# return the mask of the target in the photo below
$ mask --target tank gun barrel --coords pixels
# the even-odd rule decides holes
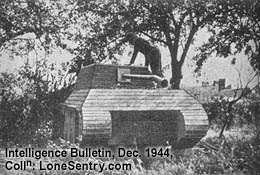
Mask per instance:
[[[167,80],[156,75],[147,75],[131,74],[126,74],[126,73],[122,75],[123,78],[136,79],[148,79],[154,81],[162,87],[166,87],[168,86],[168,82]]]

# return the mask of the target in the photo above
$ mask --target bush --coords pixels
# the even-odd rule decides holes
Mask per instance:
[[[64,85],[62,75],[58,76],[57,80],[53,79],[53,68],[48,67],[45,63],[39,63],[38,68],[35,72],[30,66],[26,65],[22,67],[17,75],[11,74],[3,74],[3,78],[1,80],[8,90],[4,93],[1,104],[1,108],[6,114],[0,117],[1,122],[0,129],[0,138],[2,146],[6,145],[25,144],[43,144],[53,136],[53,128],[59,128],[56,121],[57,119],[62,120],[58,110],[57,109],[57,105],[65,100],[72,90],[72,86],[68,83]]]
[[[227,99],[223,97],[214,97],[212,102],[203,105],[208,115],[209,123],[211,128],[214,129],[218,129],[222,128],[222,127],[226,121],[227,118],[229,118],[228,122],[227,129],[231,128],[232,126],[237,127],[241,127],[244,125],[246,125],[254,123],[254,118],[256,109],[255,105],[256,99],[248,97],[243,99],[232,105],[232,109],[229,112],[228,108],[230,101]]]

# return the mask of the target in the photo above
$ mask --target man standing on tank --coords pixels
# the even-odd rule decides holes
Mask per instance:
[[[141,52],[145,57],[145,66],[149,66],[150,65],[152,72],[152,74],[162,77],[163,77],[162,71],[161,58],[161,54],[159,49],[158,48],[151,45],[150,44],[150,43],[142,38],[136,36],[134,33],[130,32],[131,33],[127,33],[124,40],[127,41],[134,46],[134,51],[130,61],[130,65],[134,63],[138,52]]]

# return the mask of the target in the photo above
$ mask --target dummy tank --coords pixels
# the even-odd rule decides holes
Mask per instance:
[[[208,118],[201,104],[183,90],[171,90],[166,88],[168,81],[150,73],[147,67],[108,65],[94,64],[86,67],[82,68],[79,74],[73,91],[61,106],[61,111],[65,118],[64,129],[64,138],[71,142],[81,142],[82,144],[97,145],[103,144],[112,146],[120,145],[124,146],[133,144],[133,143],[150,146],[155,145],[161,146],[170,144],[175,148],[186,148],[191,147],[199,141],[206,134],[208,127]]]

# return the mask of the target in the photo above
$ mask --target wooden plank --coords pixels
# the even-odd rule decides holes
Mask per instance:
[[[183,90],[177,90],[161,89],[155,89],[151,90],[139,89],[132,90],[126,89],[117,89],[117,91],[122,92],[128,91],[135,92],[133,91],[139,92],[137,91],[142,92],[147,92],[152,93],[150,92],[154,92],[158,93],[157,92],[165,93],[169,92],[167,93],[181,93],[189,95],[187,94],[189,93],[187,93]],[[102,92],[102,89],[95,89],[91,91],[99,92],[98,91]],[[105,91],[114,91],[114,89],[108,89]]]
[[[145,98],[137,97],[134,99],[135,98],[130,98],[124,97],[126,98],[114,98],[108,99],[96,98],[95,100],[91,100],[87,98],[84,104],[86,106],[98,104],[103,104],[104,106],[109,105],[115,105],[112,103],[143,103],[158,104],[177,105],[195,105],[201,107],[201,109],[203,109],[202,105],[193,101],[194,100],[186,99],[173,99],[175,98],[170,99],[166,99],[162,97],[160,98]]]
[[[192,108],[182,108],[173,106],[169,107],[168,106],[160,107],[143,107],[137,106],[122,108],[118,108],[115,106],[105,109],[104,108],[100,108],[97,110],[96,108],[86,107],[83,106],[82,109],[83,113],[91,113],[102,112],[117,111],[152,111],[156,110],[157,111],[174,110],[186,111],[190,110],[199,111],[202,109],[198,108],[199,109]]]
[[[92,80],[88,80],[84,79],[82,80],[81,81],[81,82],[75,84],[74,90],[82,90],[91,88]]]
[[[202,105],[197,102],[193,99],[188,97],[178,96],[151,96],[153,95],[149,96],[140,95],[136,94],[137,95],[127,95],[117,96],[119,95],[112,96],[114,95],[108,96],[109,95],[103,96],[92,96],[92,95],[87,97],[86,103],[96,103],[100,101],[104,101],[104,103],[109,103],[115,101],[113,102],[122,101],[141,101],[139,100],[146,101],[160,101],[164,103],[169,103],[173,104],[180,103],[185,103],[196,104],[202,106]]]
[[[86,127],[84,124],[83,129],[84,130],[93,130],[97,131],[98,130],[103,131],[101,130],[106,130],[110,129],[111,131],[111,127],[109,126],[98,127],[90,126]]]
[[[118,95],[116,96],[124,95],[122,96],[129,95],[141,95],[158,96],[162,96],[162,95],[166,96],[183,95],[181,96],[192,97],[183,91],[177,91],[165,90],[157,89],[159,90],[154,90],[136,89],[104,89],[106,90],[98,89],[91,89],[89,95],[100,96],[108,95],[108,96],[112,95],[110,96]]]
[[[84,106],[87,107],[93,107],[97,106],[99,107],[103,106],[105,107],[114,106],[118,106],[118,105],[122,106],[133,105],[131,106],[141,105],[158,106],[162,106],[162,107],[166,105],[167,106],[171,106],[188,107],[196,107],[202,110],[203,110],[203,107],[201,105],[194,103],[184,103],[186,102],[172,103],[167,101],[155,100],[150,100],[152,101],[146,100],[134,100],[130,101],[130,100],[119,101],[113,100],[115,101],[107,101],[107,102],[100,100],[101,101],[91,102],[89,101],[84,103]]]
[[[70,97],[75,97],[73,96],[77,97],[80,96],[78,97],[82,96],[86,96],[84,95],[88,94],[89,91],[85,91],[83,92],[75,92],[71,94],[70,93]]]
[[[165,107],[171,108],[175,107],[182,108],[203,109],[200,105],[196,104],[191,104],[183,103],[175,104],[165,103],[158,101],[121,101],[112,101],[109,103],[105,103],[101,101],[100,102],[94,103],[84,103],[84,108],[110,108],[115,106],[118,107],[126,107],[130,106],[134,107],[136,106],[140,106],[145,107],[143,106],[150,107],[158,107],[156,108]],[[70,102],[81,103],[78,101],[68,101]]]
[[[80,96],[71,96],[66,99],[66,101],[84,101],[87,95],[84,95]]]
[[[185,125],[208,125],[208,121],[206,120],[199,120],[195,121],[189,120],[190,121],[185,121]]]
[[[93,112],[95,113],[91,112],[85,111],[83,113],[85,117],[89,117],[96,116],[98,117],[99,116],[103,117],[102,116],[106,117],[110,116],[110,115],[109,111],[102,112],[101,110],[101,112],[99,111]]]
[[[78,90],[73,90],[72,94],[83,94],[90,91],[90,89],[82,89]]]
[[[135,94],[148,95],[160,96],[163,95],[167,96],[168,95],[172,96],[177,95],[175,96],[179,95],[187,97],[193,97],[189,95],[182,91],[172,91],[171,93],[171,90],[165,91],[166,90],[157,89],[156,91],[152,89],[153,90],[139,89],[106,89],[102,91],[101,89],[91,89],[90,91],[90,95],[100,96],[107,95],[126,95],[130,94],[135,95]]]
[[[109,128],[98,129],[94,128],[93,129],[91,128],[92,129],[88,128],[84,128],[83,131],[84,136],[86,134],[87,135],[91,134],[90,135],[102,134],[106,135],[110,135],[111,133],[111,129]]]
[[[204,137],[206,135],[207,131],[203,130],[199,131],[187,131],[185,135],[185,137],[189,136],[188,137],[194,136],[193,137],[195,136],[196,137]]]
[[[181,98],[183,97],[178,98],[172,97],[165,97],[161,96],[155,97],[149,96],[151,97],[135,96],[120,96],[108,97],[109,96],[101,98],[99,97],[93,98],[95,97],[87,98],[86,99],[86,104],[101,103],[102,101],[102,104],[109,103],[126,102],[130,103],[137,102],[148,102],[153,103],[157,102],[157,103],[176,104],[182,104],[180,103],[189,104],[195,104],[202,107],[202,105],[192,99],[186,98]]]
[[[144,95],[150,95],[159,96],[163,95],[167,96],[171,95],[172,96],[177,95],[181,95],[189,97],[192,97],[186,93],[182,91],[172,91],[171,93],[171,90],[163,90],[159,89],[155,90],[137,89],[106,89],[102,91],[102,89],[91,89],[90,91],[90,95],[100,96],[109,95],[126,95],[130,94],[137,95],[137,94]]]
[[[73,108],[80,108],[82,106],[82,102],[77,101],[75,102],[69,101],[64,104],[70,106]]]
[[[73,97],[70,97],[66,99],[64,103],[68,103],[70,101],[75,102],[79,101],[80,102],[84,102],[85,100],[85,96],[84,98],[82,97],[75,97],[77,98]]]
[[[108,116],[92,115],[88,115],[90,116],[84,115],[84,119],[85,121],[89,121],[94,120],[92,121],[99,120],[104,120],[111,121],[111,116],[110,115]]]
[[[196,122],[197,121],[208,121],[208,118],[204,117],[197,117],[193,116],[195,117],[184,117],[184,120],[187,122],[192,121]]]
[[[83,104],[84,100],[70,99],[68,99],[63,103],[68,104],[81,105]]]
[[[208,119],[204,118],[203,119],[195,118],[188,119],[184,118],[185,120],[185,122],[192,122],[203,121],[207,121],[208,123]],[[193,125],[198,125],[196,123]],[[188,125],[188,124],[187,123],[187,125]]]
[[[78,111],[74,111],[74,117],[75,125],[74,123],[75,131],[74,142],[78,143],[79,141],[79,137],[80,133],[79,132],[80,128],[79,123],[80,122],[79,119],[80,121],[79,116],[79,112]]]
[[[91,102],[89,101],[84,103],[84,106],[93,106],[97,105],[108,106],[120,105],[123,106],[131,104],[132,105],[140,104],[145,105],[154,105],[159,106],[157,105],[163,106],[167,105],[168,106],[178,106],[189,107],[193,106],[198,107],[202,110],[203,110],[203,107],[199,104],[192,102],[191,103],[183,101],[176,102],[160,100],[160,99],[149,100],[143,99],[129,100],[125,99],[127,100],[123,100],[119,101],[118,100],[108,101],[102,101],[102,100],[94,102],[93,101]]]
[[[89,95],[87,98],[86,102],[88,103],[92,102],[105,101],[103,102],[118,101],[136,101],[140,100],[153,101],[159,100],[163,102],[178,103],[182,102],[183,103],[190,103],[197,104],[201,106],[203,106],[202,105],[190,97],[176,96],[171,96],[155,95],[157,96],[150,95],[144,96],[146,95],[133,94],[129,94],[118,96],[120,95],[115,95],[109,94],[111,95],[95,96]]]
[[[160,93],[162,94],[152,93],[127,93],[129,92],[120,93],[110,92],[97,94],[95,93],[91,93],[90,91],[89,95],[89,99],[96,99],[92,97],[95,97],[103,99],[112,98],[110,99],[117,98],[122,98],[127,97],[129,98],[134,96],[138,97],[147,98],[156,98],[160,97],[171,98],[188,99],[190,99],[198,103],[196,100],[195,100],[190,96],[186,96],[182,94],[168,94]]]
[[[88,111],[83,111],[84,116],[89,117],[91,117],[91,115],[94,116],[101,116],[110,117],[110,115],[109,111],[94,111],[96,112]],[[193,110],[195,111],[191,110],[189,111],[187,110],[183,111],[180,111],[183,115],[184,113],[186,117],[186,115],[189,116],[195,116],[193,115],[203,116],[207,117],[206,112],[205,114],[204,110]],[[156,109],[152,110],[150,111],[159,111]],[[164,111],[169,111],[167,110],[161,110]],[[175,111],[177,110],[172,110]],[[191,111],[193,112],[190,112]]]
[[[181,106],[159,106],[155,104],[156,105],[151,105],[133,104],[128,104],[130,105],[111,106],[97,106],[93,107],[89,106],[84,106],[82,107],[83,111],[93,112],[98,111],[104,111],[119,110],[126,111],[133,110],[137,111],[154,110],[189,110],[198,110],[202,109],[199,107]]]
[[[83,114],[84,117],[82,118],[85,120],[111,120],[111,116],[110,115],[104,116],[106,115],[90,115],[92,114],[87,115]]]
[[[185,135],[185,139],[184,137],[185,141],[187,141],[187,143],[192,142],[192,139],[193,140],[197,140],[198,141],[206,135]],[[190,139],[191,141],[189,141]]]
[[[92,83],[91,87],[103,87],[103,86],[108,88],[112,88],[115,84],[115,82],[107,81],[101,81],[93,80]]]
[[[64,119],[65,117],[64,122],[64,139],[67,140],[68,140],[68,125],[69,127],[68,123],[69,123],[68,119],[68,115],[66,113],[66,108],[64,111]]]
[[[117,79],[117,72],[113,71],[115,72],[108,71],[104,71],[106,72],[94,72],[93,75],[95,80],[102,79],[100,80],[104,80],[107,81],[105,80],[116,81]]]
[[[102,142],[109,139],[110,137],[111,139],[111,134],[105,133],[106,134],[101,134],[95,133],[97,134],[93,133],[95,134],[91,133],[89,134],[85,132],[83,136],[83,140],[87,141],[86,140],[90,141],[89,143],[93,144],[92,143],[93,139],[94,140],[98,142]]]
[[[203,109],[203,108],[199,111],[200,110],[194,111],[181,111],[183,115],[188,116],[198,115],[203,116],[207,116],[207,114]]]
[[[201,115],[197,114],[199,115],[193,114],[195,115],[183,115],[185,119],[189,120],[190,119],[208,119],[207,115]]]
[[[74,99],[79,100],[85,100],[88,94],[83,94],[81,95],[77,95],[69,96],[66,100],[66,101],[71,99],[74,100]]]
[[[75,135],[76,137],[75,130],[75,117],[76,119],[75,111],[70,111],[69,114],[70,121],[69,122],[69,139],[71,143],[75,143]]]
[[[93,79],[92,84],[93,85],[97,84],[100,85],[110,85],[111,84],[113,85],[118,82],[115,80],[109,80],[104,77],[105,78],[99,78]]]
[[[99,129],[106,128],[110,128],[111,127],[111,123],[84,123],[83,121],[83,128],[85,129],[89,128],[87,129],[94,128],[92,129],[96,128],[95,129],[101,128]]]
[[[78,118],[79,116],[78,123],[78,138],[79,140],[77,141],[81,142],[83,137],[83,117],[81,112],[78,112]]]
[[[86,103],[83,104],[83,108],[90,109],[101,108],[105,108],[111,110],[114,108],[118,108],[123,107],[121,108],[128,107],[154,107],[154,110],[164,110],[162,109],[169,110],[202,110],[204,109],[200,106],[196,104],[191,104],[181,103],[177,104],[163,103],[159,101],[136,101],[123,101],[107,103],[102,103],[101,101],[97,103],[90,103],[86,104]],[[75,104],[81,104],[81,102],[80,101],[68,101],[69,104],[73,104],[75,102]]]
[[[83,108],[83,113],[86,112],[90,113],[94,113],[98,111],[100,112],[117,111],[145,111],[158,110],[156,111],[172,110],[183,110],[183,108],[173,107],[169,108],[171,107],[159,107],[161,108],[157,107],[156,108],[154,107],[144,107],[140,106],[142,107],[134,106],[136,107],[115,107],[105,108],[107,109],[103,108]],[[191,108],[191,110],[197,110],[192,108]]]
[[[108,80],[98,79],[94,79],[92,84],[92,88],[99,88],[104,89],[102,88],[106,87],[106,89],[112,89],[110,88],[114,89],[117,86],[118,84],[119,83],[115,80]],[[127,84],[122,83],[120,84],[119,85],[124,87],[127,88],[138,89],[138,87],[140,87],[139,89],[147,88],[151,88],[150,89],[154,87],[154,84],[150,81],[131,81],[131,83],[125,83]],[[112,87],[113,87],[115,87],[113,88]]]
[[[199,130],[201,131],[197,130],[199,131],[192,131],[186,132],[185,137],[188,135],[188,136],[199,137],[203,137],[207,134],[207,130]]]
[[[88,91],[84,92],[79,92],[75,93],[75,92],[69,95],[71,96],[68,97],[79,97],[86,96],[88,93]]]
[[[186,125],[185,128],[186,131],[192,131],[203,130],[204,131],[209,129],[209,126],[207,125]]]
[[[109,126],[111,125],[111,121],[109,120],[93,120],[91,121],[87,120],[83,120],[84,127],[86,125],[91,125],[96,126],[101,125],[104,126],[102,125]]]

